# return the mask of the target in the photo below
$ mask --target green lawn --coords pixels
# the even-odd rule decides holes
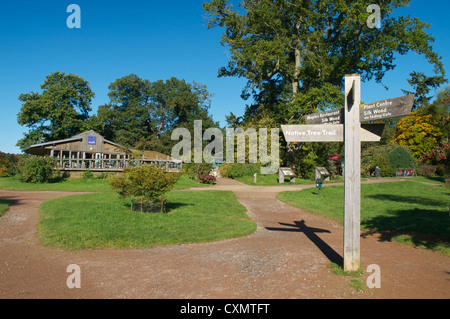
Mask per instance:
[[[290,183],[289,179],[285,177],[285,183],[280,185],[279,180],[278,174],[267,175],[259,174],[257,176],[257,182],[258,183],[254,184],[254,176],[243,176],[234,179],[247,185],[266,186],[289,185],[289,184],[302,185],[310,185],[315,184],[315,181],[298,178],[295,179],[295,183]],[[330,181],[326,181],[325,183],[334,183],[343,182],[342,176],[338,179]]]
[[[10,177],[0,177],[0,189],[20,191],[62,191],[85,192],[102,192],[113,191],[106,180],[98,179],[68,178],[62,178],[50,183],[27,183],[21,182],[17,176]]]
[[[248,235],[256,231],[256,224],[247,216],[245,207],[239,203],[232,192],[218,191],[174,191],[167,194],[167,201],[168,214],[158,214],[131,212],[128,203],[124,202],[116,193],[110,192],[73,196],[47,201],[41,205],[38,232],[43,244],[60,246],[70,250],[85,249],[118,248],[138,248],[187,243],[214,241]]]
[[[8,190],[27,191],[62,191],[85,192],[109,192],[113,191],[108,183],[106,179],[98,179],[94,178],[90,179],[76,178],[61,178],[54,182],[41,184],[25,183],[20,181],[17,176],[10,177],[0,177],[0,189]],[[190,180],[187,175],[182,175],[174,186],[173,190],[178,190],[196,187],[200,187],[205,185],[196,181]]]
[[[361,190],[362,194],[361,209],[361,228],[368,231],[372,230],[381,232],[386,240],[395,240],[439,251],[450,255],[450,187],[426,185],[411,181],[406,182],[371,184],[363,184]],[[283,192],[278,195],[278,199],[296,207],[331,218],[343,224],[344,206],[344,186],[330,186],[322,189],[319,196],[316,189],[309,189],[298,192]]]
[[[190,179],[188,175],[184,174],[180,176],[176,184],[174,185],[173,190],[178,190],[187,189],[195,187],[199,187],[212,186],[210,185],[201,183],[198,181],[197,181]]]
[[[5,214],[8,209],[9,209],[10,203],[8,200],[0,198],[0,217]]]

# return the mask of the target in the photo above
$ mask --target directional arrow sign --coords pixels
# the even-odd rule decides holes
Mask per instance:
[[[329,125],[325,124],[323,125],[282,125],[281,127],[284,135],[287,142],[344,142],[344,125],[340,124]],[[384,128],[384,124],[373,124],[369,125],[361,125],[360,134],[361,141],[370,142],[379,142]]]
[[[363,122],[397,117],[409,115],[411,113],[414,102],[415,95],[409,95],[407,96],[399,97],[392,99],[383,100],[375,102],[363,104],[360,107],[360,121]]]
[[[411,113],[414,102],[415,95],[408,95],[391,99],[381,100],[376,102],[361,104],[360,109],[360,121],[364,122],[377,120],[391,118],[409,115]],[[306,115],[306,124],[344,124],[344,108],[334,110],[322,112]]]
[[[342,124],[344,123],[343,118],[344,120],[344,110],[345,109],[341,108],[339,109],[333,110],[317,113],[306,115],[306,124]]]

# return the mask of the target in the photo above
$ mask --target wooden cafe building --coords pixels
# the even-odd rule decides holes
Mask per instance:
[[[133,150],[103,138],[101,135],[93,131],[88,131],[63,140],[54,141],[32,145],[23,150],[28,154],[43,156],[49,156],[56,159],[57,166],[56,168],[70,174],[89,170],[93,172],[120,172],[127,168],[138,166],[145,164],[155,164],[156,166],[163,167],[168,171],[179,171],[182,167],[181,161],[175,160],[168,156],[161,153],[149,151],[139,151],[139,157],[135,156]]]

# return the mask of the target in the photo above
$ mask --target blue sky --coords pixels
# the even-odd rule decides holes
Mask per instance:
[[[118,1],[92,0],[16,0],[12,1],[0,0],[0,151],[11,153],[21,152],[15,145],[27,129],[17,124],[17,115],[22,107],[18,97],[21,93],[38,92],[46,76],[57,71],[76,74],[88,81],[96,96],[92,104],[94,113],[98,106],[108,102],[108,87],[110,83],[123,76],[133,73],[151,81],[175,77],[205,84],[209,92],[214,94],[210,110],[215,120],[225,126],[225,116],[231,112],[242,116],[246,102],[239,98],[246,79],[217,77],[217,70],[228,62],[227,48],[220,45],[221,29],[207,30],[206,18],[202,8],[202,0],[167,1],[139,0]],[[420,20],[433,24],[429,31],[436,39],[433,49],[442,56],[448,78],[450,61],[449,18],[450,6],[448,1],[434,1],[412,0],[408,7],[399,9],[398,14],[417,16]],[[397,58],[397,68],[387,73],[383,82],[390,90],[377,83],[362,83],[362,99],[367,102],[405,95],[400,89],[410,89],[407,79],[412,71],[422,71],[431,76],[432,69],[421,56],[413,53]],[[67,6],[73,3],[81,7],[81,29],[69,29],[66,24],[67,17],[71,14],[66,12]]]

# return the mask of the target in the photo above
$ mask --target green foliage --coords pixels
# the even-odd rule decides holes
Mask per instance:
[[[72,74],[66,74],[62,72],[56,72],[47,76],[43,84],[41,85],[42,93],[33,92],[19,95],[19,100],[23,103],[20,111],[18,115],[18,123],[30,129],[30,132],[25,133],[25,137],[18,141],[17,145],[22,149],[36,143],[67,138],[77,134],[83,131],[91,109],[90,105],[94,95],[89,86],[88,82],[76,75]]]
[[[374,79],[380,83],[387,72],[394,69],[396,53],[403,55],[411,51],[423,55],[434,68],[434,72],[441,75],[445,74],[441,58],[433,50],[432,43],[435,39],[427,32],[430,25],[410,16],[400,16],[394,13],[397,8],[407,6],[410,0],[393,1],[383,1],[382,7],[383,23],[381,29],[370,29],[366,23],[370,15],[367,11],[368,2],[364,0],[350,1],[343,0],[311,1],[295,1],[249,0],[241,1],[238,6],[226,0],[212,0],[204,4],[204,10],[209,15],[208,28],[218,27],[223,28],[221,43],[229,48],[230,56],[228,65],[219,69],[219,76],[243,77],[249,80],[243,92],[243,97],[255,96],[256,106],[248,108],[250,114],[254,114],[265,109],[270,109],[272,116],[286,123],[290,120],[302,120],[302,116],[311,112],[316,108],[333,108],[343,104],[342,94],[339,92],[343,84],[342,78],[345,74],[354,73],[361,74],[363,81]],[[317,105],[313,102],[322,101]],[[229,119],[236,120],[236,116]]]
[[[362,150],[361,157],[361,172],[363,176],[373,176],[377,165],[380,169],[380,173],[382,177],[395,176],[395,170],[392,166],[391,162],[387,154],[397,147],[396,145],[392,144],[387,145],[380,145],[370,146]]]
[[[315,167],[318,166],[317,163],[317,158],[318,160],[317,154],[316,156],[314,152],[309,152],[307,155],[300,159],[297,169],[298,174],[305,179],[314,180],[315,176]]]
[[[374,170],[375,172],[376,167],[379,167],[381,177],[391,177],[395,176],[395,174],[396,170],[393,168],[389,158],[387,155],[382,154],[375,157],[374,162],[375,167]]]
[[[208,163],[204,162],[200,163],[187,163],[183,164],[183,170],[192,180],[197,179],[198,176],[201,175],[209,174],[212,168],[212,165]]]
[[[18,165],[20,174],[19,178],[21,182],[32,183],[46,183],[50,182],[58,176],[58,172],[54,171],[55,163],[54,159],[49,157],[39,157],[31,156],[29,157],[24,157],[20,159]]]
[[[165,211],[165,204],[166,200],[165,193],[171,190],[178,178],[178,174],[174,173],[168,173],[161,169],[153,165],[144,165],[132,168],[124,171],[125,176],[117,177],[113,177],[109,180],[112,187],[115,190],[123,197],[130,197],[137,200],[141,207],[141,211],[143,206],[153,206],[158,202],[161,206],[161,212]]]
[[[130,74],[114,81],[109,87],[109,103],[99,106],[97,114],[91,119],[92,128],[107,138],[125,146],[136,147],[142,150],[156,150],[164,153],[170,151],[171,147],[175,142],[171,140],[171,131],[177,127],[185,127],[190,130],[194,119],[203,121],[202,126],[206,128],[216,126],[208,112],[210,105],[210,95],[207,91],[206,86],[195,82],[191,83],[173,77],[165,81],[161,80],[153,82],[141,78],[134,74]]]
[[[252,176],[256,173],[260,173],[262,167],[258,164],[235,163],[228,163],[226,164],[222,164],[220,168],[221,175],[224,177],[233,178],[233,179],[245,176]]]
[[[408,149],[404,148],[406,147],[399,146],[390,151],[387,155],[390,161],[391,165],[393,169],[400,169],[417,168],[417,164],[415,164],[415,160]]]
[[[86,169],[82,174],[82,178],[87,180],[90,179],[94,178],[94,176],[93,172],[88,169]]]
[[[411,79],[408,79],[408,83],[412,86],[415,91],[411,92],[406,90],[401,90],[406,94],[415,94],[415,101],[414,108],[416,109],[420,107],[426,107],[429,103],[432,97],[433,96],[427,96],[432,89],[437,89],[441,84],[445,83],[446,79],[442,76],[427,76],[423,73],[414,71],[414,72],[410,73]]]
[[[1,152],[0,153],[0,177],[12,176],[17,174],[18,172],[18,163],[20,156],[18,155],[12,154],[8,154]]]

